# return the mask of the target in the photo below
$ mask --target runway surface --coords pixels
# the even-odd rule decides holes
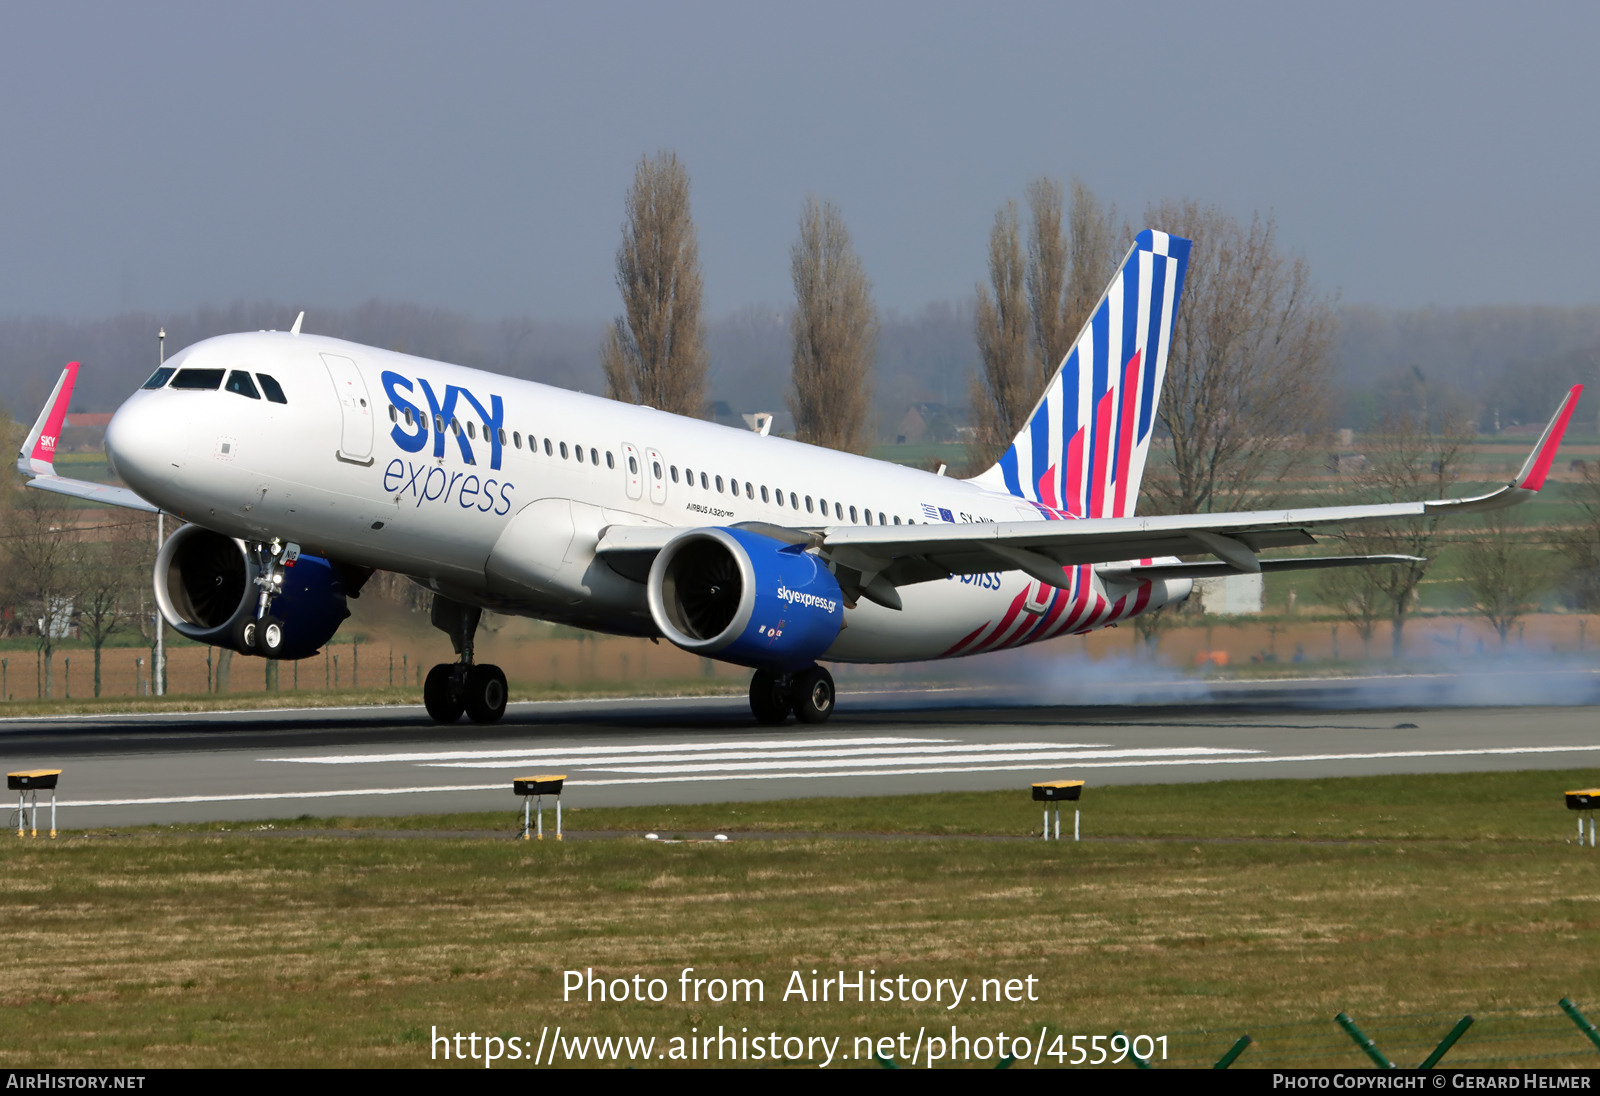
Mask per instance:
[[[37,767],[61,768],[62,827],[67,830],[184,821],[515,810],[514,776],[566,772],[568,807],[1014,788],[1045,779],[1082,778],[1093,784],[1513,769],[1600,768],[1600,674],[1585,671],[1517,676],[1516,688],[1475,675],[1205,684],[1186,680],[1142,685],[1115,704],[1007,704],[1000,688],[841,692],[838,715],[824,727],[756,728],[743,698],[572,701],[513,705],[495,727],[434,725],[420,707],[0,719],[0,761],[7,771]]]

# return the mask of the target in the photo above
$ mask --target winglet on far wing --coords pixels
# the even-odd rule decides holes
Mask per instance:
[[[1433,501],[1423,504],[1429,513],[1449,512],[1458,513],[1492,511],[1518,504],[1530,498],[1543,487],[1584,386],[1580,384],[1571,388],[1519,472],[1506,486],[1488,494],[1471,498]]]
[[[1581,384],[1572,387],[1563,403],[1540,437],[1539,441],[1516,477],[1512,482],[1511,486],[1535,492],[1539,491],[1543,485],[1583,388]]]
[[[53,460],[79,368],[79,362],[71,362],[65,367],[52,392],[51,396],[19,450],[18,469],[26,475],[54,475]]]

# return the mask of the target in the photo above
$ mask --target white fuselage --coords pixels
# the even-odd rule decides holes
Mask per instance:
[[[257,542],[278,538],[346,563],[402,573],[450,597],[482,607],[623,634],[656,635],[641,583],[618,575],[594,556],[597,542],[608,525],[644,525],[691,528],[757,521],[801,529],[873,524],[1046,520],[1040,509],[1021,499],[922,471],[479,371],[318,336],[267,332],[217,337],[189,347],[165,363],[173,369],[239,370],[276,379],[286,403],[227,390],[142,389],[123,403],[107,432],[107,449],[118,474],[140,495],[170,513],[228,535]],[[1076,590],[1054,590],[1011,570],[903,586],[901,612],[863,600],[847,612],[844,629],[824,657],[831,660],[889,662],[971,653],[1099,627],[1145,609],[1147,597],[1110,600],[1090,567],[1081,567]],[[964,638],[988,625],[993,635],[961,647]]]

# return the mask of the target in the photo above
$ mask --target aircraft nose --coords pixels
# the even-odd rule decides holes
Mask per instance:
[[[181,425],[173,423],[149,397],[142,393],[125,402],[114,415],[106,430],[105,441],[107,455],[116,474],[141,495],[153,499],[161,494],[160,489],[182,465],[185,449],[185,436]]]

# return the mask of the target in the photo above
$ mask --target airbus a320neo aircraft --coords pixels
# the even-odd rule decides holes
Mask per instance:
[[[1314,544],[1310,529],[1429,514],[1491,510],[1523,501],[1541,488],[1581,389],[1572,389],[1517,477],[1496,492],[1470,499],[1136,518],[1135,513],[1191,244],[1162,232],[1142,232],[1019,435],[993,468],[966,481],[379,349],[291,330],[205,339],[174,356],[119,408],[105,434],[108,457],[127,489],[59,477],[51,464],[78,366],[68,365],[19,456],[30,486],[185,519],[158,552],[153,583],[163,617],[188,638],[274,659],[307,658],[332,638],[364,582],[379,568],[404,574],[433,591],[432,624],[449,634],[460,660],[431,668],[423,692],[435,720],[493,722],[504,713],[508,687],[500,669],[475,659],[474,636],[482,611],[525,615],[615,634],[662,637],[688,651],[752,668],[751,709],[761,723],[823,722],[834,710],[834,680],[818,662],[896,662],[972,655],[1095,630],[1188,597],[1194,577],[1399,561],[1398,556],[1258,558],[1260,550]]]

